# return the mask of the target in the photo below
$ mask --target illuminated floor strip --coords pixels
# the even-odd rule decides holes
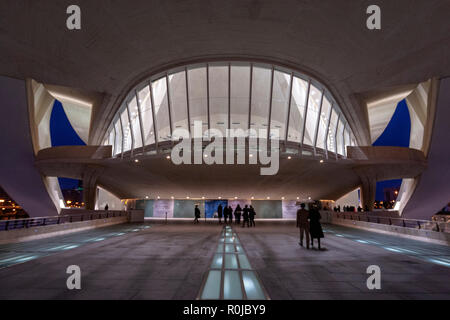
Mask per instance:
[[[60,252],[70,250],[89,244],[100,242],[111,238],[141,231],[151,227],[147,225],[132,226],[128,225],[118,225],[109,227],[77,233],[69,235],[19,243],[0,245],[0,269],[40,258]]]
[[[374,245],[390,252],[402,254],[417,258],[423,261],[429,262],[443,266],[450,267],[450,250],[445,246],[424,243],[414,240],[399,238],[392,236],[380,235],[369,231],[351,230],[346,230],[347,233],[341,232],[347,228],[339,226],[331,226],[329,225],[323,229],[327,233],[340,238],[344,238],[363,244]],[[377,241],[372,239],[377,237]]]
[[[209,270],[206,276],[198,297],[201,300],[267,300],[269,298],[259,279],[257,274],[252,268],[237,235],[230,226],[226,226],[222,231],[218,246]]]

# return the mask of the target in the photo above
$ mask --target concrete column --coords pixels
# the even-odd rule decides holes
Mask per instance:
[[[359,168],[355,170],[360,178],[361,182],[361,187],[362,205],[364,210],[367,206],[370,212],[374,210],[374,205],[376,193],[376,185],[377,181],[376,177],[376,173],[369,168]]]
[[[97,181],[99,177],[103,172],[103,168],[98,166],[87,166],[83,174],[83,196],[85,204],[85,208],[88,210],[95,210],[95,206],[97,194],[96,190],[97,188]]]

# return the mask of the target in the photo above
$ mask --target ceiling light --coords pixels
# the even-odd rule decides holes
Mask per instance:
[[[251,197],[252,201],[254,198],[255,197]]]
[[[167,156],[166,159],[168,159],[168,160],[172,158],[169,156]]]
[[[288,156],[288,160],[291,160],[293,158],[290,156]]]
[[[171,196],[171,199],[174,199],[174,196]]]
[[[270,197],[267,197],[267,200],[270,200]]]
[[[137,159],[134,160],[136,164],[137,163],[140,161]]]
[[[297,197],[297,200],[301,199],[299,198],[301,197]]]
[[[324,160],[320,160],[320,163],[324,163]]]
[[[190,199],[189,195],[188,197],[187,195],[186,199]]]
[[[285,197],[280,198],[283,200],[285,200]]]

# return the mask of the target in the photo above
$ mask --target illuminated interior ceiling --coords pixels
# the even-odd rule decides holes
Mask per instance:
[[[138,154],[165,142],[179,139],[173,131],[182,128],[192,131],[195,121],[201,121],[204,132],[208,129],[218,129],[225,135],[226,129],[265,129],[269,131],[278,129],[280,140],[291,144],[311,147],[318,150],[336,153],[345,156],[347,146],[356,146],[356,139],[338,104],[326,87],[314,79],[303,74],[273,65],[268,65],[239,62],[216,62],[185,66],[156,75],[142,82],[130,92],[116,115],[103,141],[103,145],[112,145],[114,156],[127,156],[131,154]]]

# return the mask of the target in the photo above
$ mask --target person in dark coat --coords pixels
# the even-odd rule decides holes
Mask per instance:
[[[233,210],[231,206],[228,206],[228,213],[229,223],[232,224],[233,218]]]
[[[239,204],[238,204],[236,208],[234,213],[235,219],[235,223],[239,225],[241,220],[242,209],[241,208]]]
[[[225,206],[223,210],[224,223],[227,224],[228,222],[228,206]]]
[[[255,223],[255,219],[256,213],[253,207],[250,204],[249,213],[249,217],[250,227],[256,227]]]
[[[301,210],[300,208],[297,212],[297,228],[299,228],[300,232],[300,240],[299,245],[303,247],[303,239],[305,235],[306,237],[306,241],[307,249],[309,249],[310,235],[310,227],[308,219],[309,219],[309,213],[305,208],[306,206],[303,202],[301,205]]]
[[[320,221],[321,220],[321,216],[319,210],[318,210],[316,205],[313,205],[311,209],[309,211],[310,229],[311,241],[311,245],[314,246],[314,239],[318,239],[318,248],[320,251],[321,247],[320,239],[324,238],[324,235]]]
[[[198,205],[196,205],[195,208],[195,215],[194,224],[198,224],[199,223],[199,219],[201,215],[200,208],[199,210]]]
[[[219,224],[222,224],[223,208],[221,204],[219,204],[217,211],[219,220]]]
[[[247,227],[250,227],[249,222],[249,214],[250,208],[249,210],[248,205],[245,205],[245,206],[243,210],[243,223],[242,227],[245,227],[245,224],[247,224]]]

